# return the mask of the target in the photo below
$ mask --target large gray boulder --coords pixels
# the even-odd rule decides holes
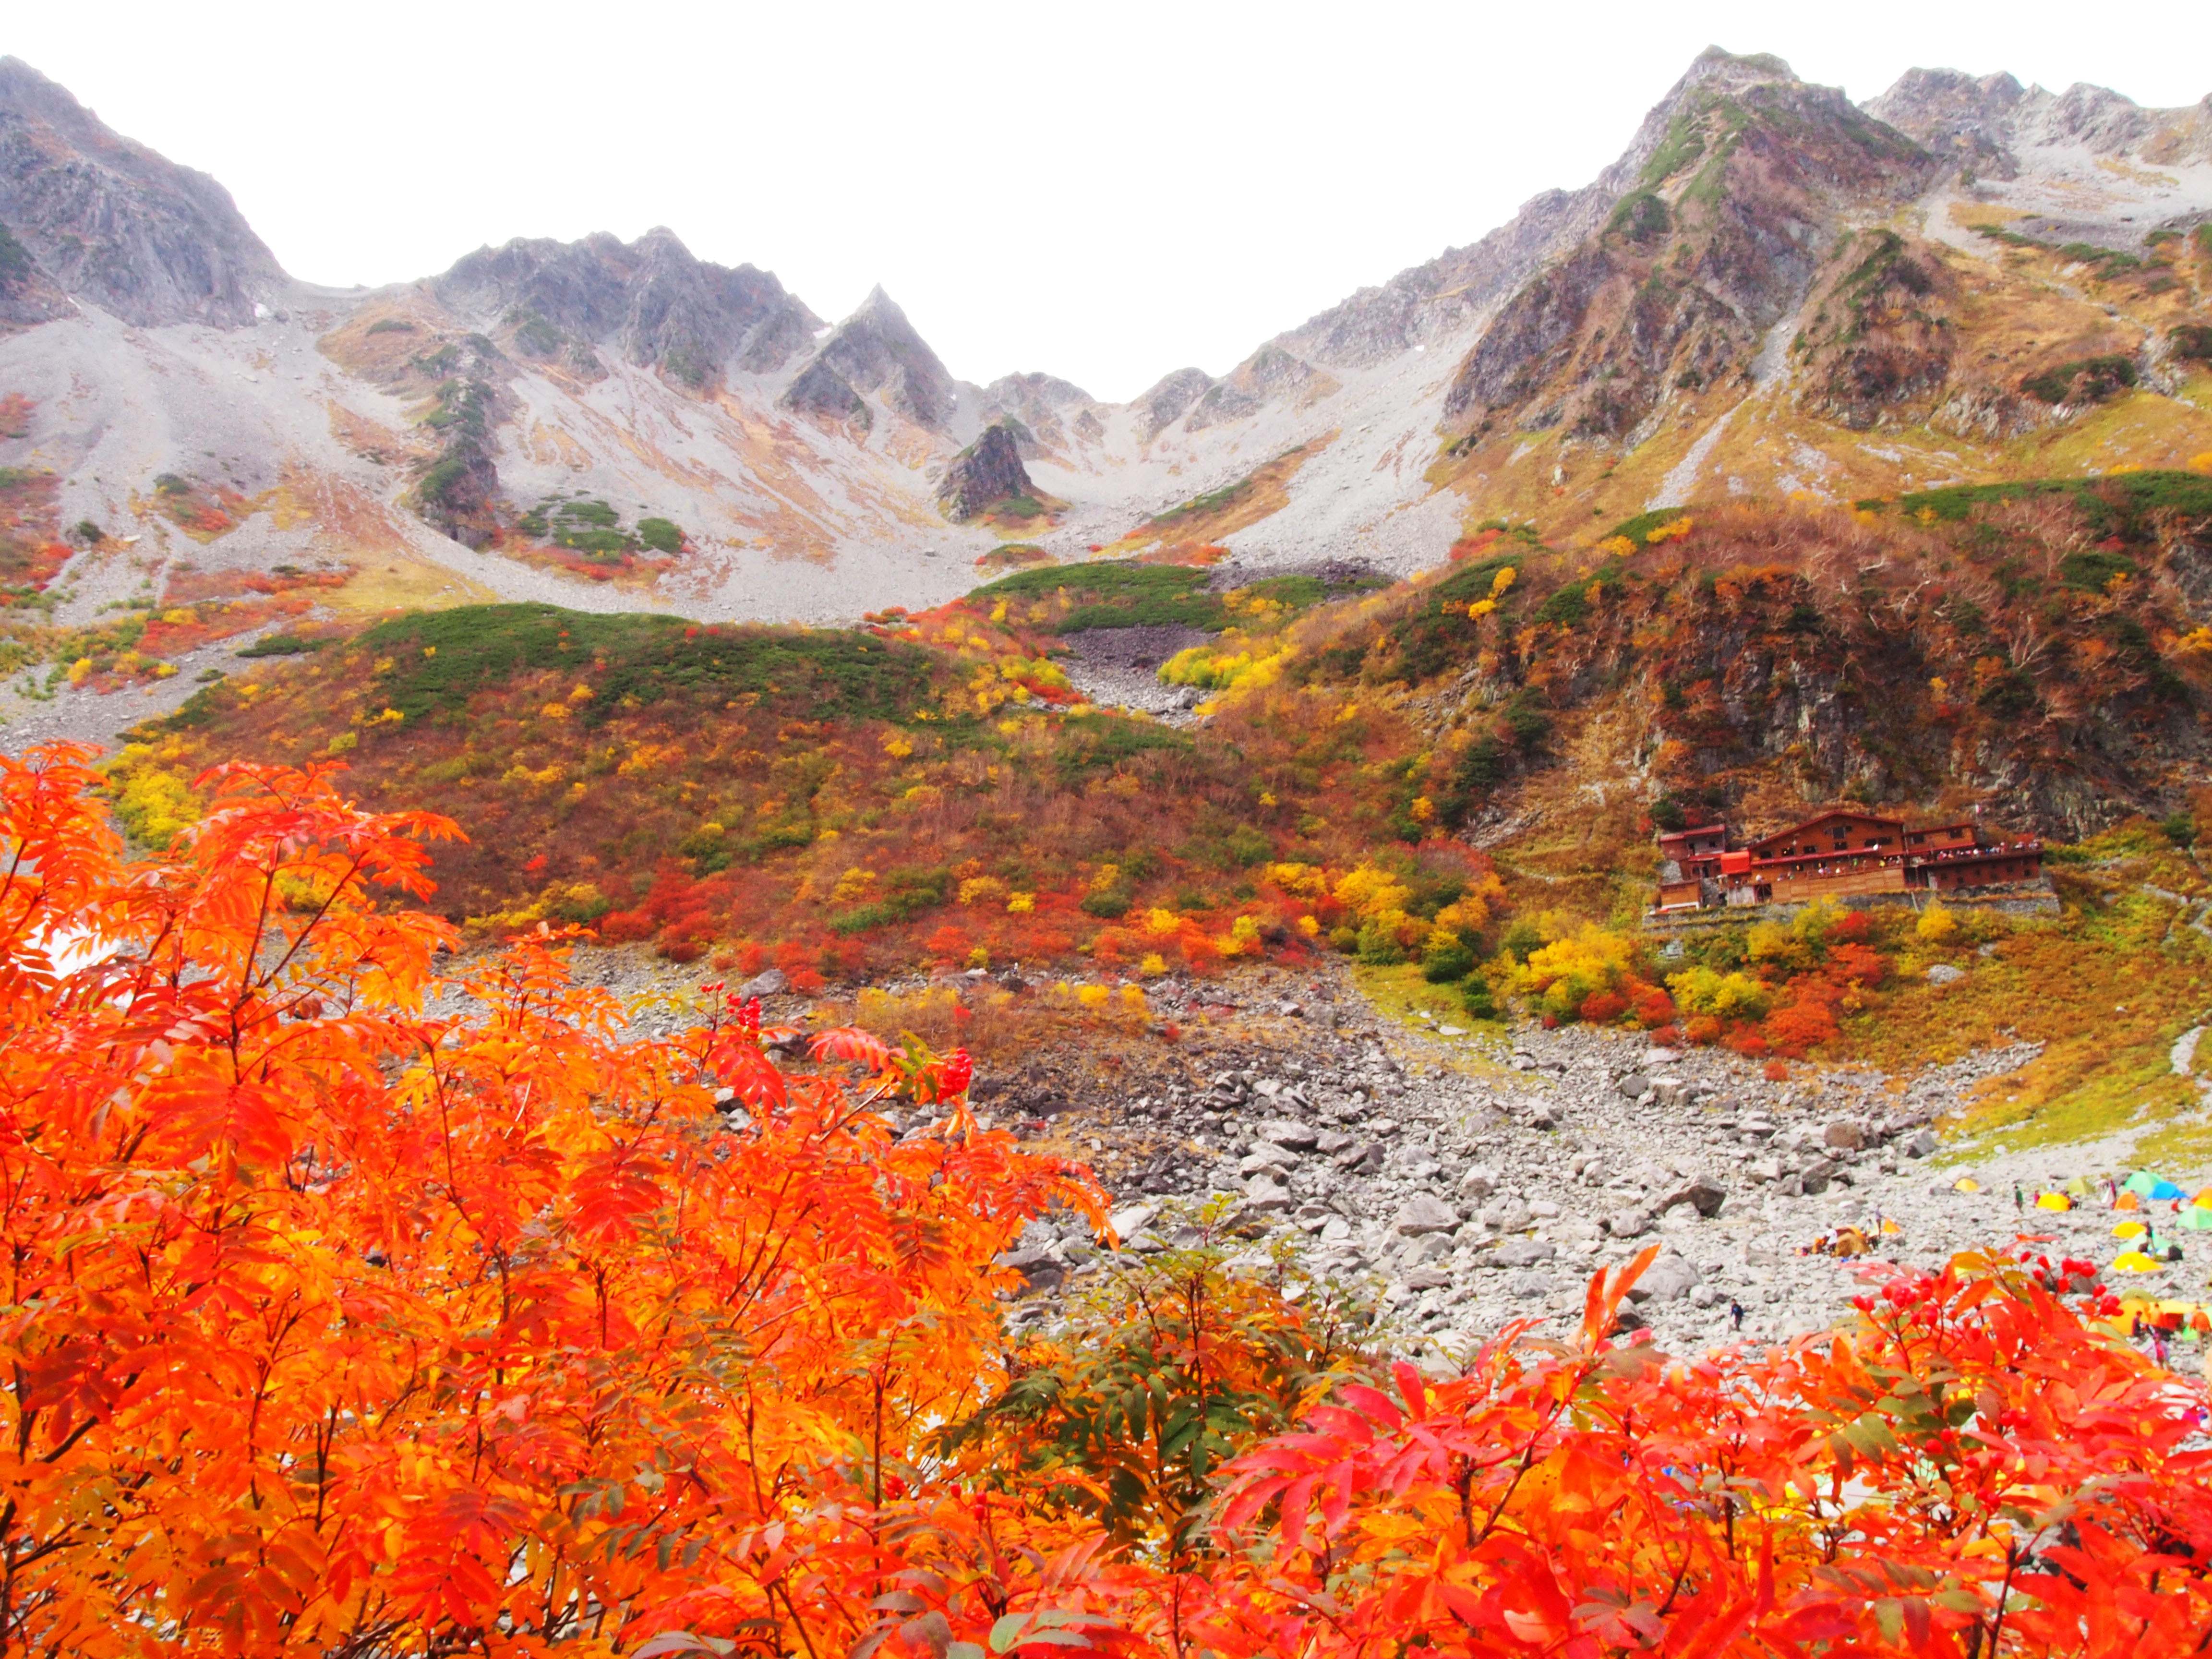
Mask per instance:
[[[1700,1282],[1701,1275],[1692,1264],[1679,1255],[1667,1254],[1655,1260],[1629,1290],[1628,1300],[1638,1304],[1649,1301],[1671,1302],[1685,1296]]]
[[[1691,1205],[1700,1218],[1709,1219],[1717,1215],[1725,1200],[1725,1189],[1710,1176],[1699,1176],[1693,1178],[1658,1201],[1653,1207],[1654,1213],[1663,1214],[1682,1203]]]
[[[1513,1239],[1501,1245],[1484,1258],[1487,1265],[1498,1268],[1516,1268],[1530,1267],[1557,1258],[1556,1245],[1546,1241],[1528,1239]]]
[[[1449,1205],[1431,1194],[1421,1194],[1411,1198],[1399,1212],[1393,1224],[1394,1231],[1403,1237],[1416,1237],[1456,1230],[1462,1218]]]

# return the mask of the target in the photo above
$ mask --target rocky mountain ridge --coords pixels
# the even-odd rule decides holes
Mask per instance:
[[[545,599],[593,609],[648,603],[700,615],[826,618],[957,592],[999,532],[945,518],[938,498],[955,456],[1006,419],[1034,486],[1067,505],[1042,544],[1068,559],[1297,453],[1293,475],[1229,544],[1258,567],[1349,556],[1401,574],[1435,563],[1470,522],[1502,514],[1592,528],[1645,504],[1723,492],[1852,495],[2019,471],[2023,436],[2057,451],[2097,445],[2124,403],[2067,366],[2125,356],[2130,385],[2165,401],[2128,428],[2126,459],[2172,466],[2212,446],[2169,332],[2203,302],[2207,276],[2156,237],[2212,213],[2209,107],[2149,111],[2096,88],[2051,94],[2001,77],[1916,70],[1863,108],[1799,80],[1777,58],[1706,52],[1644,118],[1619,161],[1581,190],[1540,194],[1508,224],[1276,335],[1222,376],[1184,368],[1120,405],[1043,373],[962,382],[882,290],[832,325],[763,270],[702,262],[671,231],[481,249],[424,282],[363,292],[291,282],[216,185],[117,137],[26,65],[0,70],[0,387],[30,410],[0,460],[55,472],[61,521],[112,526],[164,570],[184,562],[254,572],[284,562],[398,575],[410,591]],[[586,560],[529,532],[561,500],[681,528],[681,560],[640,562],[618,523]],[[251,507],[204,547],[148,507],[157,477],[240,489]],[[2087,290],[2062,270],[2072,246],[2112,251],[2095,278],[2164,260],[2129,294]],[[96,551],[68,572],[86,611],[120,597]],[[1986,319],[2036,325],[2032,352]],[[2040,400],[2021,388],[2040,375],[2062,395]],[[1877,451],[1859,434],[1911,428]]]

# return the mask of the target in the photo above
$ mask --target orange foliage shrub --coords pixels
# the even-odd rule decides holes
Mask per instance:
[[[447,923],[391,904],[423,896],[426,846],[452,828],[428,814],[368,816],[337,800],[325,774],[240,769],[215,781],[216,805],[182,852],[148,866],[124,863],[81,749],[0,762],[0,830],[21,855],[0,885],[0,994],[8,1004],[0,1166],[13,1310],[1,1327],[1,1652],[75,1655],[629,1652],[663,1629],[776,1624],[772,1646],[845,1651],[878,1634],[890,1576],[933,1558],[952,1594],[1079,1613],[1084,1592],[1048,1564],[1071,1540],[1050,1523],[1022,1529],[1042,1556],[975,1551],[996,1516],[921,1470],[926,1426],[969,1408],[998,1377],[994,1256],[1048,1204],[1097,1210],[1096,1193],[1063,1166],[979,1129],[965,1109],[966,1060],[892,1053],[860,1032],[825,1033],[812,1048],[871,1079],[857,1098],[834,1076],[784,1077],[766,1060],[755,1006],[666,1040],[617,1041],[611,999],[572,981],[558,942],[540,937],[465,967],[472,1013],[426,1013]],[[896,1143],[869,1103],[893,1095],[920,1103],[940,1132]],[[725,1121],[715,1090],[732,1089],[744,1115]],[[267,902],[279,888],[315,897],[294,909]]]
[[[2002,1260],[1892,1280],[1861,1301],[1863,1328],[1826,1342],[1677,1364],[1603,1340],[1622,1290],[1655,1250],[1623,1276],[1595,1279],[1578,1345],[1492,1343],[1458,1376],[1436,1382],[1399,1365],[1393,1390],[1348,1386],[1299,1433],[1249,1454],[1234,1467],[1222,1533],[1264,1559],[1225,1587],[1212,1643],[1240,1656],[1267,1650],[1330,1659],[1385,1653],[1614,1655],[2125,1655],[2197,1644],[2212,1624],[2212,1456],[2193,1436],[2205,1395],[2092,1334],[2026,1270]]]
[[[1609,1024],[1618,1019],[1629,1007],[1628,999],[1617,992],[1607,990],[1593,993],[1581,1002],[1578,1012],[1581,1020],[1594,1024]]]

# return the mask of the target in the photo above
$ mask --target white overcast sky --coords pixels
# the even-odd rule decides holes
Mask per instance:
[[[316,283],[374,284],[431,274],[483,242],[670,226],[702,257],[769,268],[821,314],[836,319],[880,282],[963,379],[1042,368],[1120,399],[1186,362],[1221,374],[1271,333],[1499,223],[1540,189],[1581,185],[1621,150],[1644,113],[1705,45],[1784,55],[1801,76],[1869,98],[1914,64],[2012,73],[2056,88],[2089,80],[2153,105],[2192,104],[2212,91],[2212,3],[2054,4],[1628,4],[1350,0],[1350,3],[630,3],[117,4],[10,6],[0,46],[67,86],[113,127],[222,180],[288,270]]]

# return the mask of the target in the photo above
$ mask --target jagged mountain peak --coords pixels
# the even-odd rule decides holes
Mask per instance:
[[[1006,401],[1010,406],[1017,400],[1033,403],[1045,407],[1060,408],[1076,404],[1090,404],[1097,402],[1085,390],[1056,376],[1037,372],[1018,372],[996,379],[983,388],[986,395],[995,401]]]
[[[588,373],[594,348],[611,346],[633,363],[654,366],[682,383],[702,388],[731,370],[771,374],[803,350],[820,321],[771,274],[745,264],[732,269],[697,258],[673,231],[657,226],[628,244],[604,232],[573,242],[520,238],[466,255],[431,284],[442,301],[490,325],[508,329],[524,356],[565,359]]]
[[[1169,373],[1134,399],[1139,439],[1147,443],[1187,413],[1214,385],[1212,377],[1196,367],[1188,367]]]
[[[1462,362],[1446,398],[1445,415],[1486,432],[1503,416],[1526,431],[1564,426],[1573,437],[1626,441],[1672,393],[1746,379],[1767,333],[1805,301],[1829,243],[1847,214],[1904,204],[1929,182],[1930,156],[1908,136],[1861,111],[1836,89],[1801,82],[1781,60],[1708,52],[1646,118],[1632,148],[1595,187],[1613,193],[1602,225],[1511,298]]]
[[[2002,178],[2014,175],[2023,147],[2076,148],[2097,157],[2136,152],[2155,165],[2212,161],[2212,97],[2184,109],[2152,109],[2110,88],[2079,82],[2056,94],[2039,86],[2025,87],[2008,72],[1977,76],[1954,70],[1911,70],[1865,106],[1868,112],[1907,133],[1933,150]]]
[[[1732,85],[1751,85],[1776,80],[1802,84],[1790,64],[1778,56],[1768,53],[1736,54],[1714,44],[1706,48],[1695,58],[1675,88],[1678,93],[1693,86],[1718,82]]]
[[[287,280],[275,256],[252,230],[222,185],[110,130],[64,88],[18,58],[0,58],[0,219],[53,288],[141,326],[190,321],[230,326],[250,325],[260,295]]]
[[[902,310],[878,283],[854,313],[837,324],[782,397],[783,406],[819,418],[868,427],[873,421],[868,407],[871,397],[915,424],[941,433],[950,429],[958,403],[958,384]]]

